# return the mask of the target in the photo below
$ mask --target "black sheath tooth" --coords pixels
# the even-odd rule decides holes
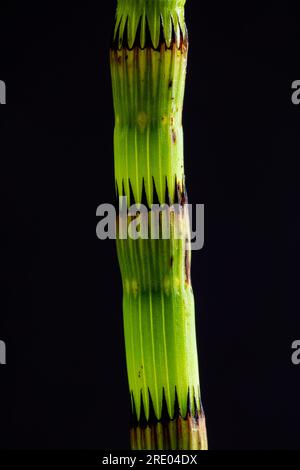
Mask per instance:
[[[128,200],[129,206],[135,205],[137,204],[135,200],[135,198],[132,187],[130,179],[129,180],[129,202]]]
[[[156,188],[154,177],[152,177],[153,187],[153,204],[160,205],[160,203],[158,195]]]
[[[149,404],[149,424],[157,424],[159,421],[156,416],[155,413],[153,402],[150,391],[148,388]]]
[[[146,417],[145,409],[144,404],[142,392],[141,393],[141,410],[140,414],[139,427],[144,428],[146,428],[148,426],[149,422]]]
[[[178,396],[176,386],[175,388],[175,396],[174,413],[174,418],[177,419],[181,417],[181,412],[179,404]]]
[[[154,47],[152,41],[150,29],[147,17],[146,16],[145,27],[145,41],[144,48],[149,48],[154,49]],[[140,46],[141,48],[141,43]]]
[[[128,17],[127,17],[124,29],[122,43],[122,48],[125,49],[129,50],[128,37]]]
[[[185,418],[186,420],[190,415],[191,417],[192,412],[191,414],[191,403],[190,392],[190,388],[188,389],[187,402],[187,414]]]
[[[199,418],[199,411],[197,406],[197,402],[195,393],[195,389],[194,392],[194,416],[195,420],[197,420],[198,422]]]
[[[162,405],[161,420],[162,422],[166,421],[166,422],[171,420],[171,418],[168,411],[167,403],[165,395],[165,391],[163,387],[163,398]]]
[[[122,179],[122,194],[119,196],[125,196],[126,192],[125,194],[125,186],[124,179]]]
[[[134,428],[138,426],[139,424],[138,418],[137,417],[136,408],[135,404],[134,397],[133,393],[131,393],[130,400],[131,413],[130,414],[130,424],[131,428]]]
[[[171,41],[170,45],[175,44],[176,42],[176,34],[173,18],[171,17],[172,30],[171,37]]]
[[[175,187],[174,204],[179,204],[180,202],[180,193],[178,189],[178,187],[177,178],[175,178]]]
[[[169,205],[171,205],[171,199],[168,187],[167,177],[166,176],[165,183],[165,203]]]
[[[120,33],[120,28],[121,22],[120,20],[117,28],[116,33],[115,35],[115,29],[117,24],[115,21],[114,27],[112,32],[111,41],[111,49],[114,50],[118,50],[119,46],[118,44]]]
[[[146,210],[150,210],[150,208],[148,202],[146,193],[145,182],[144,177],[143,180],[142,187],[142,191],[141,204],[143,205],[148,209]]]

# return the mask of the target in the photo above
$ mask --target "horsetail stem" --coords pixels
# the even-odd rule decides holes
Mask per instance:
[[[177,225],[180,236],[175,236],[175,215],[170,215],[170,237],[166,239],[137,239],[117,237],[117,249],[123,284],[123,310],[127,365],[132,412],[131,429],[131,444],[133,449],[207,449],[207,443],[204,414],[201,403],[195,325],[194,300],[190,276],[189,219],[187,210],[183,210]],[[153,221],[150,216],[152,203],[171,204],[177,203],[184,209],[187,203],[184,175],[182,113],[187,62],[188,40],[184,17],[184,0],[118,0],[116,19],[110,55],[115,117],[114,145],[116,190],[119,196],[127,197],[131,204],[145,204],[149,209],[149,227]],[[124,222],[119,214],[118,225]],[[131,221],[126,217],[126,226]]]

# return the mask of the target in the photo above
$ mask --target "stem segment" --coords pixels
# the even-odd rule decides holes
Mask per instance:
[[[123,283],[123,306],[127,367],[132,409],[131,444],[134,449],[207,449],[207,443],[204,413],[201,405],[196,337],[194,300],[190,276],[189,217],[185,209],[187,201],[184,179],[182,115],[187,61],[188,41],[184,18],[184,0],[119,0],[113,42],[110,54],[115,116],[114,144],[116,188],[119,196],[126,196],[131,204],[145,204],[151,210],[153,203],[178,204],[183,209],[176,228],[174,216],[170,215],[170,237],[166,239],[120,239],[116,241]],[[175,236],[175,228],[179,229],[180,237]],[[131,220],[126,217],[125,225],[129,225]],[[149,215],[149,228],[153,221]],[[119,215],[119,224],[124,221]]]

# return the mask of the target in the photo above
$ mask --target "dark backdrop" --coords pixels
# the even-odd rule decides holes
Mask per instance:
[[[6,81],[8,105],[1,107],[0,136],[0,338],[7,343],[7,366],[0,366],[0,448],[127,448],[129,409],[122,326],[121,287],[114,242],[96,240],[96,208],[101,203],[114,201],[113,155],[112,150],[113,114],[108,59],[108,53],[115,3],[101,0],[78,7],[39,2],[39,6],[2,1],[0,9],[0,79]],[[239,8],[209,6],[210,2],[188,1],[187,18],[190,36],[190,56],[184,117],[187,179],[191,203],[206,203],[205,249],[193,255],[193,282],[196,299],[203,402],[206,410],[210,449],[298,448],[300,440],[299,369],[291,364],[291,343],[300,337],[298,286],[299,239],[298,180],[297,165],[300,109],[291,104],[291,82],[299,78],[300,16],[286,6],[257,7],[251,2],[242,2]]]

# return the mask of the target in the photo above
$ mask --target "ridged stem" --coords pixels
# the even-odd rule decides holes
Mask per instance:
[[[184,22],[184,0],[119,0],[113,42],[110,54],[115,116],[114,144],[116,189],[119,196],[126,196],[129,204],[144,204],[151,209],[153,203],[178,204],[182,210],[179,220],[170,215],[170,235],[169,239],[130,238],[117,240],[117,248],[123,283],[123,311],[127,366],[132,409],[131,440],[133,449],[207,449],[204,412],[201,405],[196,337],[194,299],[191,283],[190,272],[189,217],[185,209],[187,201],[184,180],[182,115],[188,49],[187,34]],[[118,227],[125,224],[127,230],[133,219],[119,214]],[[148,223],[148,235],[151,231],[152,222],[150,210]],[[159,224],[162,230],[163,220],[161,216]]]

